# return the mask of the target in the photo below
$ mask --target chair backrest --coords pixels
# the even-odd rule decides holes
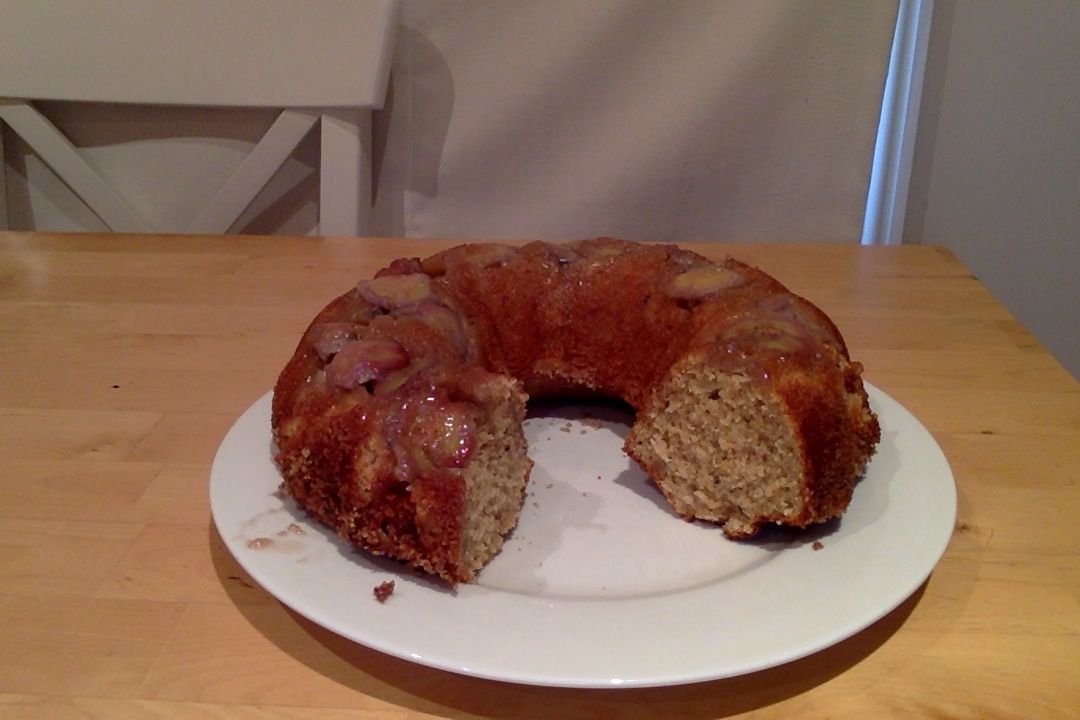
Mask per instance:
[[[10,125],[113,230],[153,230],[79,155],[69,141],[31,105],[36,100],[52,100],[173,105],[283,108],[282,114],[216,198],[185,231],[224,232],[317,121],[322,124],[320,233],[327,234],[359,234],[370,211],[370,110],[381,107],[385,97],[398,14],[397,0],[154,0],[37,0],[0,3],[0,119]]]

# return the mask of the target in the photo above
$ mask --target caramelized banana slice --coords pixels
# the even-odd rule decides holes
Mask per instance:
[[[409,355],[401,345],[394,341],[378,339],[360,339],[347,344],[336,354],[325,370],[328,383],[343,389],[352,389],[369,381],[379,379],[389,371],[404,367],[409,363]]]

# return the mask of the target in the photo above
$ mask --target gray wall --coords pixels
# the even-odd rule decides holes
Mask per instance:
[[[1080,377],[1080,80],[1080,2],[1069,0],[1018,2],[1014,0],[936,0],[903,241],[948,246],[995,295],[1075,376]]]

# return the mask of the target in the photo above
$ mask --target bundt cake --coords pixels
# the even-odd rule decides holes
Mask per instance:
[[[275,385],[271,421],[283,486],[302,508],[358,547],[401,560],[453,583],[470,581],[499,550],[518,517],[531,467],[522,427],[528,397],[606,396],[624,400],[636,413],[624,450],[642,467],[681,517],[717,522],[730,538],[748,538],[766,523],[803,527],[841,515],[880,435],[861,380],[861,365],[851,361],[839,331],[824,313],[763,272],[730,258],[718,263],[672,246],[638,244],[604,238],[567,244],[532,243],[519,248],[496,244],[465,244],[424,259],[401,258],[331,302],[311,323]]]

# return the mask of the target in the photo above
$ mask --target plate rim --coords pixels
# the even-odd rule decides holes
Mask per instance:
[[[229,469],[230,453],[250,424],[258,422],[264,427],[267,456],[270,448],[269,412],[272,392],[264,393],[237,418],[223,437],[210,468],[209,489],[212,520],[226,547],[243,569],[278,601],[310,621],[338,635],[388,655],[441,670],[486,679],[539,686],[585,688],[649,687],[685,684],[738,676],[778,666],[813,654],[853,636],[895,610],[928,579],[949,546],[956,515],[956,481],[944,452],[928,429],[895,399],[869,382],[864,382],[872,405],[882,423],[883,442],[887,431],[906,431],[908,442],[922,440],[922,449],[943,474],[937,479],[947,505],[937,508],[938,519],[932,544],[923,548],[917,570],[907,570],[904,583],[892,590],[888,599],[869,612],[864,611],[847,623],[835,625],[833,631],[788,653],[776,653],[753,662],[731,663],[636,677],[613,677],[612,673],[596,672],[590,675],[555,676],[548,672],[501,669],[460,657],[455,658],[417,653],[361,628],[322,612],[289,592],[282,591],[272,563],[263,562],[255,553],[244,552],[219,493]],[[589,604],[609,607],[636,603],[634,598],[606,600],[558,600],[567,610]],[[534,611],[551,602],[516,594],[487,590],[489,594],[512,596],[523,608],[531,605]],[[477,602],[478,594],[468,588],[449,598],[452,603]],[[357,574],[358,587],[367,590],[371,572]],[[396,572],[396,579],[417,580],[415,575],[403,568]],[[379,568],[380,575],[395,574],[394,569]],[[895,425],[885,426],[884,418]],[[366,602],[374,604],[368,594]]]

